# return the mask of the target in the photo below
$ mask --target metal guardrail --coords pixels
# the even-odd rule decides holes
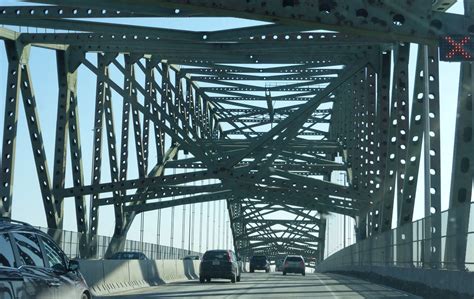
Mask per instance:
[[[201,253],[173,247],[131,240],[126,240],[124,251],[139,251],[144,253],[149,259],[158,260],[172,260],[181,259],[188,255],[202,255]],[[61,231],[62,235],[61,241],[59,245],[69,258],[74,258],[80,257],[79,246],[79,242],[82,236],[83,235],[77,232],[63,230]],[[94,258],[102,259],[112,238],[107,236],[101,236],[97,235],[97,256]],[[48,234],[52,234],[52,230],[44,227],[37,227],[42,231]]]
[[[333,254],[318,264],[316,269],[322,271],[340,270],[353,268],[359,266],[372,266],[418,268],[441,269],[474,271],[474,212],[474,203],[470,203],[470,214],[468,205],[459,209],[451,209],[402,226],[370,237],[345,248]],[[467,230],[459,230],[460,219],[464,221],[468,221]],[[434,222],[439,222],[440,232],[430,232]],[[459,256],[464,259],[459,262]]]

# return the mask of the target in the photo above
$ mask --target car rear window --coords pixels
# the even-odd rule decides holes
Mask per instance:
[[[257,261],[266,260],[266,256],[254,256],[253,255],[252,260]]]
[[[227,260],[228,258],[228,253],[225,251],[209,251],[204,254],[203,260]]]
[[[302,258],[300,257],[288,257],[287,256],[286,261],[293,262],[298,262],[302,261]]]
[[[15,263],[15,261],[11,242],[8,234],[0,234],[0,266],[9,267],[14,267]]]

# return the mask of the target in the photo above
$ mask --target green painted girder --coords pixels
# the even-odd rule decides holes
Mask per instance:
[[[219,93],[226,94],[229,92],[242,92],[259,91],[263,92],[267,89],[265,87],[251,86],[246,87],[201,87],[201,90],[205,92],[214,93],[221,94]],[[295,88],[287,87],[283,86],[279,86],[272,89],[272,91],[296,92],[311,92],[314,94],[323,90],[323,87],[307,87]],[[322,81],[321,83],[325,83],[330,82],[327,80]],[[312,85],[311,83],[307,85]]]
[[[219,122],[239,121],[243,122],[247,119],[249,119],[253,121],[257,118],[263,118],[263,120],[270,120],[268,114],[263,114],[260,110],[259,112],[255,112],[246,114],[239,114],[235,113],[235,114],[228,117],[221,117],[219,118]],[[292,112],[288,112],[286,113],[275,113],[274,115],[274,119],[282,120],[283,119],[289,114]],[[323,116],[331,115],[330,113],[324,114],[323,115],[317,112],[315,112],[311,118],[322,119]],[[330,120],[324,118],[322,122],[326,123]],[[220,110],[223,112],[217,112],[220,114],[224,112],[224,111]]]
[[[328,58],[328,61],[313,61],[302,64],[292,64],[283,66],[263,68],[259,65],[255,65],[254,67],[248,66],[240,66],[220,64],[205,64],[201,67],[198,66],[193,68],[184,67],[180,69],[184,74],[189,74],[211,75],[219,77],[234,76],[238,77],[241,76],[258,76],[256,75],[247,75],[250,74],[272,74],[268,77],[277,76],[289,76],[293,75],[297,77],[303,74],[306,76],[312,76],[334,74],[339,74],[343,69],[325,69],[321,67],[333,66],[334,67],[342,65],[348,62],[339,63],[333,59]]]
[[[274,242],[293,243],[293,242],[304,243],[308,244],[309,243],[319,242],[322,238],[315,237],[311,238],[272,238],[258,237],[248,236],[246,239],[252,242],[253,241],[260,241],[264,242],[263,244]]]
[[[306,237],[310,238],[315,236],[309,232],[302,230],[305,228],[309,230],[313,233],[317,233],[319,235],[316,237],[322,237],[319,233],[319,227],[315,227],[315,224],[313,223],[312,227],[307,227],[299,225],[293,225],[285,224],[286,229],[278,229],[272,228],[273,224],[267,223],[262,219],[262,223],[255,221],[254,226],[249,226],[247,222],[246,231],[246,235],[237,235],[234,237],[238,239],[243,238],[247,236],[252,236],[260,232],[264,229],[271,229],[271,232],[276,235],[277,233],[279,237],[287,236],[290,237],[299,236]]]
[[[266,133],[264,132],[244,132],[240,130],[237,130],[229,132],[225,131],[225,135],[238,135],[242,136],[243,135],[248,135],[251,137],[257,137],[261,136]],[[315,131],[313,132],[300,132],[299,131],[298,136],[319,136],[323,137],[327,136],[327,132],[321,131]]]
[[[267,116],[262,116],[263,119],[253,118],[239,118],[235,120],[232,121],[236,121],[248,123],[260,123],[264,124],[269,123],[278,123],[282,122],[285,118],[275,118],[272,120]],[[306,123],[309,124],[324,123],[328,123],[331,121],[329,120],[323,119],[315,117],[311,117],[310,119],[309,117]],[[226,121],[220,121],[222,122],[226,122]]]
[[[290,152],[299,151],[305,152],[309,152],[312,150],[325,150],[323,149],[332,150],[341,150],[341,145],[336,141],[324,141],[303,140],[299,141],[290,141],[285,145],[290,149]],[[234,149],[237,148],[245,148],[249,146],[252,142],[251,140],[215,140],[211,141],[207,140],[203,140],[201,145],[208,147],[217,147],[226,148],[226,147]],[[270,148],[273,146],[270,144],[266,147]]]
[[[233,114],[242,113],[247,116],[252,114],[256,114],[261,113],[265,110],[261,109],[238,109],[226,108],[228,109],[221,108],[225,111]],[[291,112],[298,107],[290,108],[284,107],[286,108],[276,108],[275,110],[275,114],[287,114]],[[330,109],[316,109],[313,114],[327,114],[332,112],[334,110]],[[221,110],[221,109],[217,109],[218,111]]]
[[[331,75],[337,75],[336,70],[331,72],[326,72],[326,74],[321,73],[317,73],[313,75],[308,75],[304,73],[285,75],[287,74],[279,75],[264,75],[260,76],[254,75],[235,74],[231,74],[212,76],[200,76],[192,75],[191,78],[192,80],[200,82],[211,82],[219,80],[253,81],[309,81],[318,78],[314,76]],[[332,76],[328,76],[324,78],[332,78]]]
[[[362,11],[358,2],[344,2],[345,5],[337,5],[339,1],[315,7],[313,2],[309,1],[289,2],[287,6],[284,2],[272,2],[262,6],[260,2],[247,2],[224,0],[143,0],[139,1],[125,0],[120,3],[139,13],[152,13],[162,7],[186,9],[228,16],[246,18],[302,26],[307,26],[347,33],[371,36],[382,38],[389,38],[395,41],[404,41],[424,43],[435,43],[443,32],[457,32],[465,35],[469,34],[469,26],[473,22],[466,17],[433,11],[431,1],[405,2],[394,5],[390,0],[382,0],[375,3],[366,3]],[[37,2],[52,4],[63,4],[71,6],[88,6],[102,8],[114,7],[116,1],[106,0],[100,2],[89,0],[42,0]]]
[[[252,243],[244,247],[238,249],[244,251],[253,251],[258,249],[260,248],[259,247],[263,246],[271,250],[271,247],[279,247],[283,249],[287,252],[290,251],[294,251],[298,252],[302,250],[317,253],[318,251],[317,247],[313,249],[309,246],[314,246],[313,244],[309,244],[303,245],[292,242],[284,245],[281,245],[277,244],[278,240],[276,238],[275,240],[267,241],[260,241],[256,243]],[[271,243],[271,246],[267,246],[270,245]]]
[[[222,200],[226,200],[233,197],[233,191],[229,190],[224,190],[222,191],[216,192],[208,194],[198,195],[179,198],[165,201],[157,202],[147,202],[140,205],[134,206],[125,206],[123,211],[139,213],[144,212],[176,206],[191,204]]]
[[[141,186],[148,186],[171,185],[190,183],[195,181],[208,180],[206,179],[218,178],[217,175],[207,171],[199,171],[190,173],[182,174],[166,175],[158,177],[151,177],[136,179],[130,179],[126,181],[118,183],[104,183],[79,187],[66,188],[62,190],[53,190],[54,193],[65,197],[101,193],[118,191],[121,190],[134,189]]]
[[[298,227],[293,227],[290,229],[277,229],[271,228],[272,234],[276,234],[280,237],[278,238],[283,238],[283,236],[287,235],[289,236],[285,238],[293,238],[298,237],[305,238],[305,237],[310,239],[316,236],[313,235],[308,233],[305,233],[298,230],[300,228]],[[258,225],[259,226],[251,227],[246,227],[246,235],[236,235],[235,237],[237,240],[243,238],[245,239],[248,235],[250,241],[251,239],[252,241],[252,236],[256,233],[257,233],[264,228],[266,228],[266,226]],[[320,238],[319,232],[318,231],[318,236],[315,237]],[[315,232],[316,231],[314,228],[310,228]],[[318,239],[317,242],[321,241],[323,239]],[[312,242],[314,241],[309,241]]]
[[[248,194],[248,200],[253,202],[277,204],[285,204],[293,206],[297,206],[309,210],[317,210],[325,213],[330,212],[338,213],[343,215],[354,216],[358,211],[358,207],[360,204],[352,200],[351,201],[340,199],[333,199],[324,195],[317,194],[311,192],[296,190],[291,191],[287,189],[283,191],[277,191],[270,189],[265,189],[261,187],[255,187],[256,191],[253,191],[252,194]],[[241,184],[250,189],[252,186]],[[236,194],[243,195],[242,191]]]
[[[156,31],[156,33],[140,34],[140,30],[134,33],[123,33],[119,30],[111,32],[107,34],[93,33],[24,33],[19,36],[19,40],[26,44],[47,44],[81,46],[88,50],[100,46],[104,49],[108,49],[104,45],[131,50],[138,52],[161,52],[174,49],[185,53],[194,54],[204,53],[208,51],[219,53],[219,51],[238,54],[257,55],[267,54],[276,57],[280,56],[284,57],[288,51],[292,51],[292,55],[311,55],[313,60],[319,57],[332,56],[334,60],[339,56],[348,56],[370,51],[371,47],[367,46],[363,49],[358,46],[345,45],[329,46],[322,44],[296,42],[296,43],[286,43],[290,48],[286,47],[280,43],[262,41],[261,43],[252,43],[240,42],[234,43],[220,42],[199,42],[193,39],[189,40],[188,37],[193,33],[189,31],[165,29],[158,29],[150,28],[149,31]],[[20,21],[18,19],[8,20],[2,20],[0,17],[0,23],[16,25],[20,25],[24,22],[27,24],[31,21]],[[60,29],[66,29],[60,27],[73,27],[82,22],[66,21],[58,21],[63,23],[65,26],[53,26],[53,28]],[[109,24],[97,25],[114,27],[124,25]],[[97,32],[93,25],[88,31]],[[33,22],[39,22],[38,26],[44,22],[41,20],[36,20]],[[73,22],[73,26],[67,26],[68,22]],[[173,35],[177,39],[172,39]],[[143,29],[148,27],[139,27]]]
[[[250,101],[248,102],[257,101],[263,101],[264,99],[263,97],[255,96],[243,95],[238,97],[236,96],[223,97],[215,96],[209,96],[210,99],[215,102],[232,103],[231,101],[246,101],[244,102]],[[313,98],[302,95],[284,95],[286,96],[282,96],[274,97],[271,99],[274,101],[290,101],[305,102]]]
[[[281,170],[294,172],[298,172],[302,174],[307,173],[312,173],[325,170],[325,169],[332,170],[343,170],[345,169],[344,165],[320,165],[315,163],[313,164],[309,164],[306,162],[273,162],[272,167]],[[193,169],[205,169],[208,167],[203,163],[188,163],[178,160],[168,163],[168,168]],[[240,166],[247,165],[248,163],[243,162],[237,165]]]
[[[131,11],[127,11],[126,6],[120,6],[118,2],[115,7],[117,9],[106,9],[108,10],[92,8],[75,7],[56,5],[58,6],[46,6],[42,5],[28,6],[0,6],[0,15],[4,18],[40,19],[45,18],[49,19],[78,18],[129,18],[156,17],[160,16],[173,17],[171,16],[180,17],[186,16],[189,17],[207,16],[199,13],[180,11],[177,14],[175,9],[163,8],[152,15],[148,14],[139,14]]]
[[[288,224],[302,224],[300,225],[307,224],[316,224],[320,223],[320,221],[310,220],[295,220],[287,219],[289,220],[283,219],[269,219],[259,220],[249,219],[244,222],[249,223],[258,223],[263,225],[267,224],[274,225],[279,224],[283,225]]]
[[[147,187],[147,190],[138,194],[128,195],[122,195],[119,199],[107,198],[101,198],[97,201],[99,205],[108,205],[116,203],[134,203],[141,200],[150,200],[158,198],[162,199],[166,198],[183,196],[192,195],[205,192],[217,192],[226,190],[222,184],[207,184],[209,185],[195,186],[154,186],[154,185]]]
[[[257,82],[245,83],[241,83],[230,80],[225,81],[218,79],[212,79],[205,81],[200,81],[208,84],[208,83],[213,85],[209,87],[200,86],[204,91],[211,92],[214,90],[224,90],[221,88],[228,88],[228,91],[256,91],[265,92],[264,98],[267,99],[267,92],[271,91],[283,92],[281,91],[290,92],[295,92],[314,91],[317,87],[318,89],[322,88],[321,85],[324,85],[337,77],[331,77],[319,76],[306,81],[297,82],[291,81],[284,81],[285,83],[280,82],[280,83],[274,86],[260,86],[257,84],[262,84],[262,80],[258,79]],[[208,89],[213,88],[215,89]]]

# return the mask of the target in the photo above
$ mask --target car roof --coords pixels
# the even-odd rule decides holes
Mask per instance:
[[[18,221],[6,219],[7,218],[0,218],[0,233],[19,232],[26,232],[40,234],[44,236],[48,236],[46,234],[37,228],[34,227],[26,223]]]

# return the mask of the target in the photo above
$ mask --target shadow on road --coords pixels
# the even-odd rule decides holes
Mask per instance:
[[[272,298],[276,297],[285,298],[293,297],[294,298],[304,297],[311,298],[319,297],[330,298],[338,297],[353,298],[417,298],[403,292],[355,278],[333,274],[309,274],[304,277],[297,275],[284,276],[277,273],[269,274],[247,274],[242,276],[242,281],[234,285],[227,280],[213,280],[209,283],[202,284],[196,281],[180,282],[163,286],[137,294],[131,294],[115,297],[116,298],[205,298],[216,298],[236,295],[240,298]]]

